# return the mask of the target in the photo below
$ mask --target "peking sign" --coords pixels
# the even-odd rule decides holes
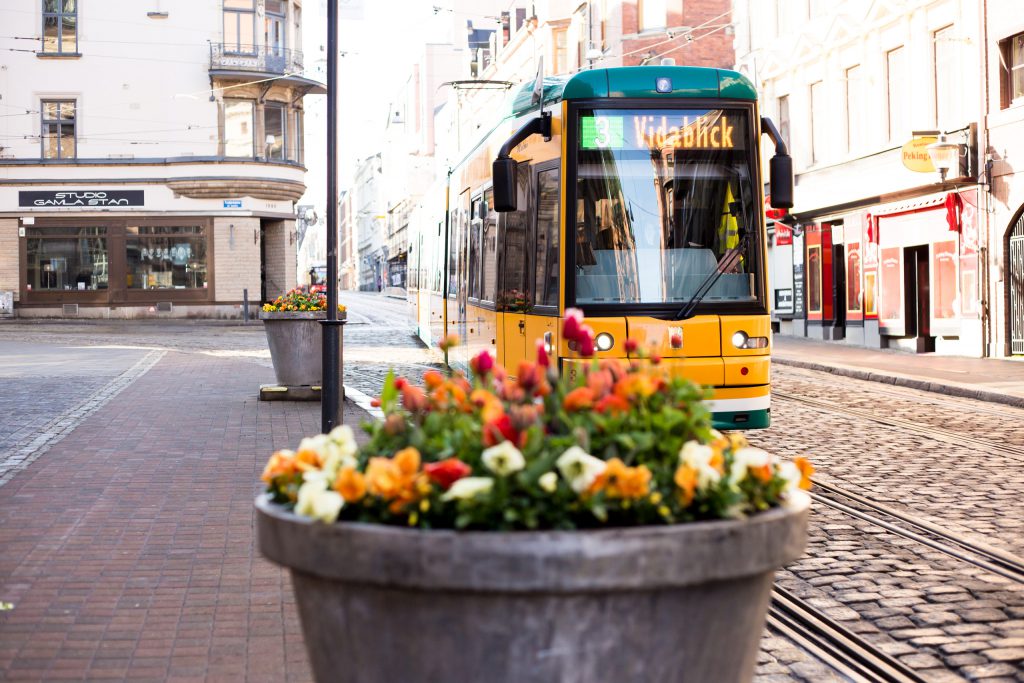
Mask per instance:
[[[901,159],[904,166],[909,170],[922,173],[934,173],[936,170],[928,153],[927,146],[937,141],[937,138],[933,136],[925,136],[923,137],[915,137],[903,145],[901,151]]]

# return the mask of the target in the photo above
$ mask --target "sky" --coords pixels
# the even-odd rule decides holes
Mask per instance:
[[[380,149],[390,103],[397,97],[425,43],[449,41],[453,18],[452,13],[443,9],[435,13],[433,0],[339,0],[343,6],[362,5],[362,19],[342,18],[339,24],[339,166],[342,191],[349,186],[357,161]],[[302,203],[324,204],[326,177],[326,96],[306,97],[306,126],[307,194]],[[315,78],[326,83],[326,0],[315,0],[304,5],[303,34],[306,73],[316,73]],[[446,0],[438,0],[438,5],[443,6]]]

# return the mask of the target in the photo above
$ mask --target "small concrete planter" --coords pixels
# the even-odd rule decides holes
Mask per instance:
[[[317,321],[326,319],[326,311],[312,312],[292,311],[294,312],[261,312],[260,317],[263,321],[276,378],[279,385],[287,387],[320,386],[322,382],[322,325]],[[344,312],[338,318],[344,320]]]
[[[618,683],[623,681],[720,682],[748,681],[753,675],[775,570],[803,554],[810,498],[800,492],[787,505],[744,520],[571,532],[482,532],[426,531],[348,522],[327,525],[290,514],[261,495],[256,501],[259,550],[269,559],[290,569],[307,647],[317,681],[361,682]]]

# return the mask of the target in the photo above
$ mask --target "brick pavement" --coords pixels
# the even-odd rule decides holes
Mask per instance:
[[[262,403],[256,400],[257,385],[271,380],[269,371],[252,363],[197,354],[168,354],[152,369],[95,412],[37,462],[4,485],[0,507],[0,599],[14,603],[14,610],[0,614],[0,680],[110,679],[115,680],[309,680],[309,673],[288,581],[283,572],[259,558],[253,545],[252,502],[260,469],[271,449],[290,446],[319,427],[319,403]]]

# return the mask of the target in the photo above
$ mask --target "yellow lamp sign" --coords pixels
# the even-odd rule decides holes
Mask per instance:
[[[932,173],[936,170],[928,153],[927,146],[937,141],[937,138],[933,136],[926,136],[922,137],[916,137],[903,145],[901,152],[901,157],[903,165],[907,168],[912,171],[924,173]]]

